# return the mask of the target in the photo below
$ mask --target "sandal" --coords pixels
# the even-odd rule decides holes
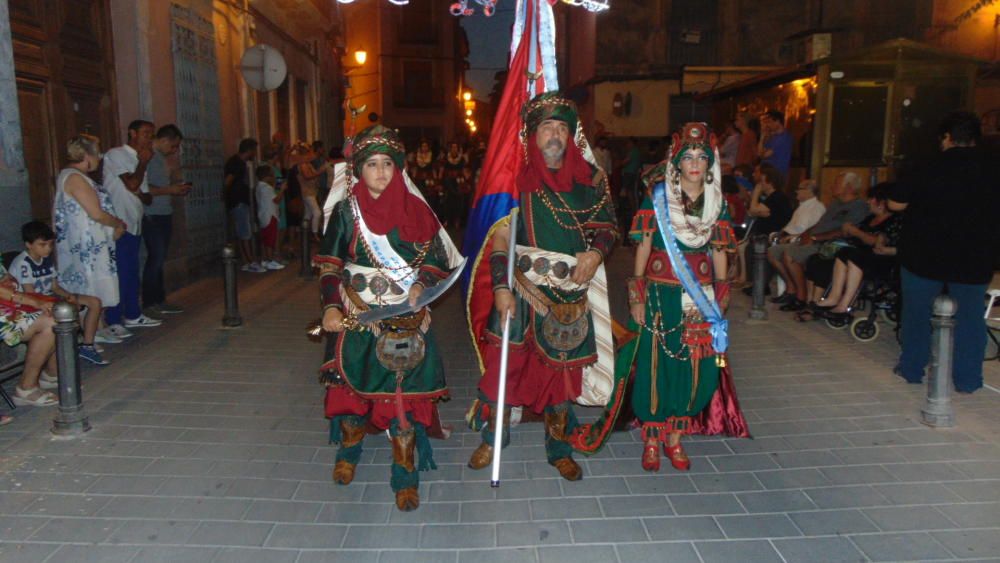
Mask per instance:
[[[58,388],[58,377],[49,375],[46,371],[42,370],[39,379],[39,387],[44,390],[50,390]]]
[[[15,405],[20,406],[34,406],[39,407],[52,406],[57,404],[58,400],[54,394],[36,387],[30,390],[25,390],[16,385],[14,395],[12,399]]]
[[[13,417],[9,415],[0,415],[0,426],[3,426],[9,424],[14,421],[14,417]]]

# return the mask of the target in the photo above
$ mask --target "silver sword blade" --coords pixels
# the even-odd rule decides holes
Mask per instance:
[[[424,290],[414,305],[409,305],[408,301],[399,304],[373,309],[360,313],[357,317],[358,324],[368,324],[389,318],[406,314],[417,311],[433,302],[449,289],[458,279],[468,259],[463,257],[462,261],[451,273],[448,277],[432,287]]]

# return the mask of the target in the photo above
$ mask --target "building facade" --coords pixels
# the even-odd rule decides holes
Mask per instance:
[[[377,122],[398,129],[407,147],[412,149],[421,138],[445,142],[465,134],[463,101],[461,97],[468,46],[457,19],[448,12],[446,3],[429,0],[410,0],[409,4],[402,6],[382,1],[356,2],[339,6],[345,32],[344,60],[347,64],[344,91],[354,112],[345,112],[344,129],[345,135]],[[363,50],[367,55],[365,64],[358,64],[352,54]]]
[[[0,140],[0,188],[9,210],[0,216],[0,249],[20,248],[18,226],[33,218],[50,221],[54,179],[65,163],[64,147],[68,139],[81,131],[100,137],[104,151],[125,141],[128,122],[140,118],[159,124],[176,123],[186,136],[176,163],[178,180],[191,181],[195,188],[186,198],[174,200],[174,237],[166,268],[168,286],[177,287],[216,269],[227,227],[221,197],[223,164],[243,137],[256,137],[264,150],[276,134],[287,141],[324,139],[329,147],[341,142],[338,40],[341,28],[333,2],[315,0],[0,0]],[[278,90],[257,93],[247,87],[240,73],[240,59],[249,46],[268,44],[282,52],[289,72]]]

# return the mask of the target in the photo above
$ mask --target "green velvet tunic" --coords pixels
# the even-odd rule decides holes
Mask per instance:
[[[549,189],[542,192],[522,192],[517,228],[517,244],[574,256],[589,249],[589,243],[576,227],[573,214],[558,210],[568,208],[582,210],[594,208],[594,213],[575,215],[588,237],[599,231],[615,231],[615,213],[609,199],[599,207],[603,194],[602,190],[582,184],[575,184],[569,192],[560,192],[558,198]],[[592,318],[589,310],[585,315],[590,329],[586,338],[577,349],[566,351],[555,350],[540,337],[544,316],[536,313],[528,302],[515,291],[517,311],[511,323],[511,345],[516,348],[522,346],[530,326],[538,350],[550,361],[578,365],[593,363],[597,357]],[[585,296],[586,290],[566,291],[539,284],[538,289],[555,304],[577,302]],[[497,342],[501,341],[502,325],[498,312],[492,309],[487,324],[488,337]],[[546,205],[543,196],[554,209]]]
[[[391,399],[396,389],[396,373],[385,368],[379,361],[376,354],[376,337],[368,330],[353,330],[330,335],[323,367],[324,373],[341,375],[349,386],[364,399]],[[344,268],[349,269],[349,263],[374,267],[363,247],[356,229],[352,209],[347,201],[342,201],[335,206],[316,259],[321,268],[321,288],[324,307],[336,306],[340,301],[334,276],[341,277]],[[404,373],[401,387],[405,398],[410,399],[439,397],[447,393],[443,365],[433,329],[429,327],[425,335],[425,357],[416,367]],[[420,269],[431,272],[437,278],[447,277],[447,258],[442,244],[436,237]],[[386,235],[399,256],[409,263],[418,255],[422,245],[401,241],[395,228]],[[378,308],[377,304],[369,303],[370,308]]]
[[[637,417],[644,422],[662,423],[667,421],[678,431],[686,430],[688,417],[696,415],[706,407],[718,387],[719,371],[714,353],[698,361],[697,379],[687,348],[682,345],[682,298],[683,288],[678,284],[659,283],[646,279],[645,325],[652,326],[658,320],[660,331],[671,331],[658,344],[650,332],[639,327],[630,316],[628,328],[640,335],[623,353],[634,353],[635,378],[632,396],[632,407]],[[652,249],[664,251],[665,247],[657,225],[651,199],[646,196],[633,222],[630,237],[638,242],[644,235],[652,233]],[[711,253],[713,248],[722,249],[729,246],[732,242],[728,211],[724,203],[710,242],[699,248],[691,248],[678,241],[678,246],[684,254]],[[703,212],[703,197],[693,205],[696,212]]]

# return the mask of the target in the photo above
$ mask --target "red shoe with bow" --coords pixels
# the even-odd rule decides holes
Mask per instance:
[[[642,453],[641,463],[644,470],[652,472],[659,471],[660,467],[659,445],[657,439],[648,439],[644,442],[643,455]]]
[[[682,446],[679,442],[674,446],[668,446],[664,443],[664,453],[670,461],[674,468],[681,471],[689,471],[691,463],[690,460],[684,451]]]

